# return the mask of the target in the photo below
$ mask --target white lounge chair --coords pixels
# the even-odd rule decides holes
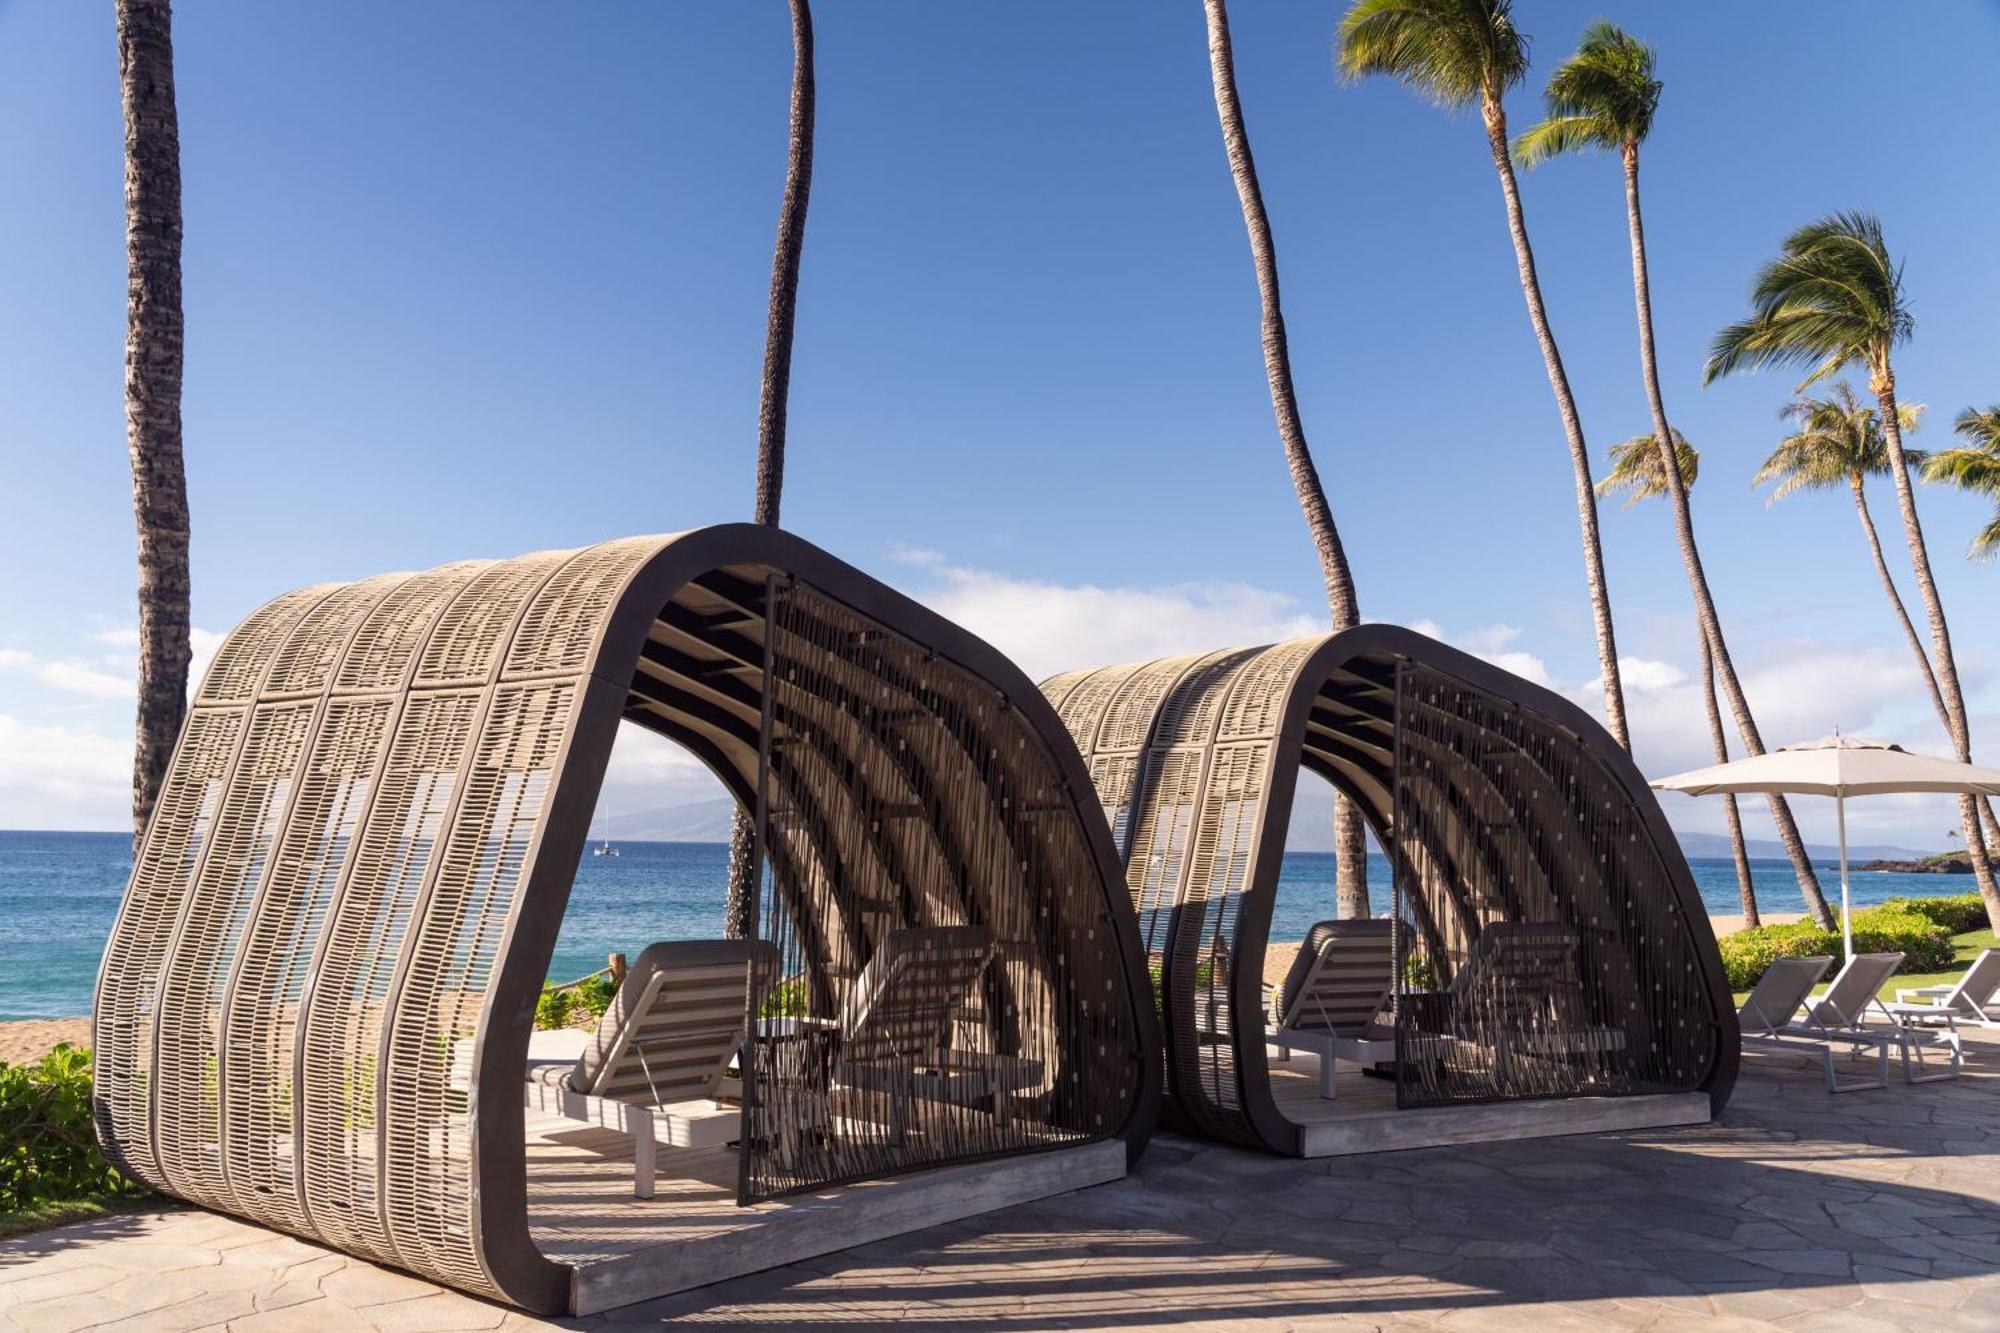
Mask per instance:
[[[953,1048],[954,1028],[997,951],[984,929],[968,926],[903,929],[885,935],[851,988],[838,1023],[839,1053],[833,1079],[843,1085],[884,1093],[888,1099],[891,1138],[901,1141],[915,1100],[970,1106],[989,1100],[997,1125],[1010,1121],[1012,1094],[1041,1082],[1044,1073],[1041,1061]]]
[[[1897,1020],[1905,1024],[1943,1021],[1949,1028],[1964,1023],[1986,1028],[2000,1027],[2000,1005],[1996,1005],[1996,993],[2000,993],[2000,949],[1989,948],[1982,951],[1956,983],[1896,989],[1894,1001],[1883,1007]]]
[[[723,1104],[726,1071],[744,1036],[751,966],[774,975],[779,954],[768,941],[717,940],[661,942],[645,949],[632,964],[594,1034],[583,1034],[583,1049],[575,1059],[537,1058],[531,1046],[526,1095],[528,1107],[626,1133],[634,1144],[634,1197],[654,1197],[657,1146],[684,1149],[724,1146],[738,1137],[741,1107]]]
[[[1378,918],[1329,921],[1315,923],[1302,943],[1285,982],[1272,995],[1267,1019],[1280,1061],[1288,1060],[1294,1047],[1318,1055],[1322,1099],[1336,1098],[1335,1070],[1338,1060],[1369,1064],[1396,1059],[1395,1028],[1375,1021],[1388,1003],[1394,987],[1396,964],[1396,921]]]
[[[1738,1015],[1744,1041],[1795,1049],[1804,1044],[1821,1052],[1827,1091],[1837,1093],[1876,1089],[1887,1085],[1889,1052],[1895,1049],[1901,1060],[1905,1081],[1913,1084],[1957,1076],[1963,1060],[1956,1032],[1921,1033],[1902,1026],[1868,1027],[1865,1020],[1871,1007],[1888,1015],[1875,996],[1905,957],[1901,953],[1859,954],[1850,958],[1821,997],[1808,998],[1812,986],[1832,962],[1827,956],[1780,960],[1771,965]],[[1838,1079],[1832,1053],[1837,1045],[1846,1045],[1852,1055],[1871,1049],[1877,1058],[1874,1078],[1843,1083]],[[1943,1073],[1924,1073],[1924,1049],[1940,1045],[1948,1052],[1948,1068]]]

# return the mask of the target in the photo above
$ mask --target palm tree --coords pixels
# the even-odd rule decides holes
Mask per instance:
[[[1278,433],[1298,500],[1317,553],[1335,631],[1358,624],[1358,602],[1344,549],[1308,443],[1296,401],[1272,235],[1237,92],[1226,0],[1204,0],[1213,92],[1227,158],[1246,227],[1261,304],[1263,354]],[[1336,791],[1334,808],[1337,913],[1344,918],[1369,916],[1365,836],[1359,810]]]
[[[1652,448],[1658,456],[1650,475],[1671,503],[1679,552],[1690,587],[1701,637],[1704,674],[1719,683],[1747,754],[1762,755],[1765,747],[1729,650],[1697,545],[1687,487],[1680,470],[1668,464],[1670,439],[1684,445],[1669,425],[1660,384],[1651,306],[1649,269],[1639,192],[1639,149],[1652,127],[1662,89],[1651,47],[1601,20],[1586,28],[1577,52],[1554,71],[1547,86],[1548,118],[1528,130],[1515,145],[1522,162],[1532,166],[1561,154],[1600,149],[1619,153],[1623,168],[1641,370],[1653,427]],[[1783,795],[1768,797],[1774,821],[1810,911],[1830,924],[1832,918],[1790,808]]]
[[[1973,443],[1938,452],[1925,463],[1922,474],[1926,481],[1951,484],[1968,491],[1993,498],[1996,502],[1995,516],[1974,537],[1968,548],[1968,557],[1978,561],[1990,560],[2000,553],[2000,405],[1983,409],[1965,409],[1954,422],[1954,431]]]
[[[1867,371],[1917,587],[1931,627],[1932,659],[1948,734],[1961,762],[1972,757],[1969,726],[1944,608],[1933,576],[1901,434],[1891,351],[1913,332],[1914,317],[1904,296],[1901,267],[1888,253],[1879,218],[1851,210],[1815,220],[1785,239],[1780,257],[1760,271],[1753,284],[1751,317],[1720,330],[1714,339],[1704,373],[1706,383],[1739,370],[1788,365],[1811,367],[1799,391],[1848,367],[1860,365]],[[1991,924],[2000,930],[2000,899],[1972,797],[1959,801],[1968,851]]]
[[[1626,507],[1667,492],[1663,457],[1654,435],[1641,435],[1612,447],[1609,454],[1611,467],[1596,488],[1599,498],[1623,493]],[[1745,926],[1755,927],[1761,924],[1736,796],[1725,793],[1724,806]],[[1729,762],[1728,744],[1716,698],[1714,655],[1706,635],[1698,633],[1703,697],[1714,755],[1718,763]],[[1692,487],[1699,474],[1699,454],[1677,430],[1673,435],[1676,458],[1683,487]]]
[[[767,309],[767,334],[759,401],[759,440],[755,479],[754,522],[772,527],[779,523],[786,438],[788,397],[799,274],[812,177],[816,91],[812,19],[808,0],[790,0],[794,62],[790,101],[788,153]],[[756,832],[752,816],[739,806],[732,821],[731,854],[725,909],[727,933],[739,938],[753,933],[757,890],[754,851]]]
[[[1784,408],[1782,415],[1800,428],[1780,442],[1757,474],[1752,484],[1778,483],[1770,496],[1771,503],[1802,490],[1847,486],[1853,498],[1869,553],[1894,615],[1920,667],[1920,674],[1941,724],[1949,727],[1948,714],[1935,670],[1888,567],[1866,495],[1866,478],[1887,474],[1889,466],[1887,447],[1874,409],[1858,401],[1846,383],[1835,382],[1827,399],[1803,397]],[[1989,847],[2000,846],[2000,827],[1986,798],[1975,801]],[[1900,429],[1910,433],[1917,429],[1924,411],[1921,404],[1900,404]],[[1904,449],[1905,465],[1929,470],[1931,457],[1918,450]]]
[[[138,544],[138,693],[133,782],[134,854],[135,858],[185,716],[190,660],[189,513],[184,469],[181,409],[183,354],[181,178],[169,0],[117,0],[116,22],[123,115],[128,289],[124,397]]]
[[[1450,110],[1477,102],[1501,187],[1521,285],[1531,324],[1540,346],[1570,452],[1586,574],[1604,688],[1607,725],[1622,747],[1630,744],[1587,447],[1563,363],[1547,319],[1508,142],[1503,95],[1526,75],[1526,39],[1513,24],[1510,0],[1355,0],[1339,26],[1337,63],[1344,78],[1355,80],[1378,73],[1396,77]]]

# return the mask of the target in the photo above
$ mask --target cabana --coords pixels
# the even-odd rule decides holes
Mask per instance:
[[[95,1015],[97,1133],[117,1167],[165,1192],[540,1313],[595,1311],[1121,1176],[1145,1142],[1159,1099],[1158,1036],[1129,900],[1085,771],[1054,713],[1028,680],[986,644],[803,541],[772,529],[735,525],[297,590],[253,613],[220,647],[193,704],[101,966]],[[620,721],[666,735],[700,756],[757,819],[758,910],[744,941],[662,942],[640,955],[603,1030],[553,1053],[531,1022]]]
[[[1173,1122],[1233,1142],[1304,1156],[1705,1121],[1725,1103],[1737,1071],[1737,1027],[1715,942],[1688,868],[1644,780],[1612,739],[1582,710],[1551,692],[1404,628],[1369,625],[1330,636],[1059,675],[1042,685],[1083,752],[1124,861],[1165,1023],[1168,1111]],[[1323,922],[1285,952],[1284,985],[1265,988],[1267,945],[1295,785],[1304,767],[1355,801],[1393,867],[1394,915],[1388,922]]]

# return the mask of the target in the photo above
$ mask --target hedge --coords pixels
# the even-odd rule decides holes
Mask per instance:
[[[1900,972],[1935,972],[1950,966],[1956,956],[1951,937],[1954,932],[1931,915],[1908,908],[1907,903],[1926,900],[1899,900],[1853,913],[1853,936],[1857,953],[1902,952],[1905,956]],[[1838,959],[1843,954],[1841,933],[1807,922],[1752,928],[1722,938],[1718,944],[1731,990],[1749,990],[1775,960],[1826,954]]]
[[[46,1204],[109,1196],[139,1196],[149,1191],[120,1174],[105,1161],[96,1144],[92,1123],[90,1052],[63,1043],[34,1064],[0,1066],[0,1219]]]
[[[1901,898],[1889,900],[1881,906],[1912,912],[1927,918],[1954,935],[1985,929],[1990,925],[1983,901],[1977,892],[1956,895]]]

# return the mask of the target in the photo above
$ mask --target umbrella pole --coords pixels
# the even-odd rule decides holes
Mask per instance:
[[[1853,958],[1853,947],[1849,901],[1849,876],[1847,843],[1844,808],[1844,793],[1836,792],[1838,834],[1840,857],[1840,874],[1842,909],[1842,929],[1845,954],[1847,959]]]

